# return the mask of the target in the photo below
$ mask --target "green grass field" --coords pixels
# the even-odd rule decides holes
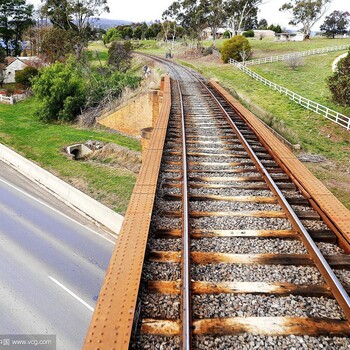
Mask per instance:
[[[254,38],[248,38],[252,48],[253,52],[253,58],[258,58],[279,55],[287,54],[291,52],[298,52],[316,49],[320,48],[337,46],[344,45],[350,45],[350,38],[338,39],[330,39],[323,37],[314,37],[308,40],[301,42],[282,42],[278,41],[273,38],[265,38],[261,40]],[[221,39],[216,42],[216,47],[220,49],[224,40]],[[210,42],[206,42],[207,44],[211,44]]]
[[[72,144],[85,142],[89,139],[115,143],[137,151],[141,149],[139,141],[106,131],[95,129],[85,129],[72,125],[60,125],[42,123],[34,115],[36,101],[32,98],[28,100],[11,106],[0,104],[0,142],[8,146],[81,190],[120,213],[124,213],[136,179],[136,174],[121,168],[115,169],[99,164],[69,160],[63,152],[64,147]]]

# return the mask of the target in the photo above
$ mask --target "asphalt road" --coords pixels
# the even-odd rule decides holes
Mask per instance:
[[[114,246],[115,239],[103,230],[75,212],[42,189],[20,175],[0,161],[0,334],[55,334],[57,338],[57,349],[81,349],[92,314]]]

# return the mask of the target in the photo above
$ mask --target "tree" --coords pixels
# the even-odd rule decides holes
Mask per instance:
[[[341,105],[346,106],[350,106],[350,49],[347,56],[339,61],[336,70],[332,76],[327,79],[327,83],[332,95],[333,100]]]
[[[264,2],[261,0],[227,0],[225,4],[225,10],[227,14],[227,24],[233,34],[236,35],[241,33],[245,30],[253,29],[254,25],[257,22],[256,17],[257,19],[258,6]]]
[[[271,30],[275,32],[276,33],[281,33],[283,32],[281,27],[278,23],[277,25],[272,24],[266,28],[269,30]]]
[[[1,64],[5,63],[6,53],[5,49],[0,45],[0,64]]]
[[[73,42],[73,40],[70,36],[73,34],[71,32],[57,27],[52,27],[43,31],[41,43],[41,53],[45,61],[52,63],[59,61],[65,61],[67,57],[75,52],[75,48]]]
[[[217,37],[217,30],[222,26],[226,19],[226,13],[224,10],[223,4],[223,0],[203,0],[202,5],[204,13],[204,19],[208,27],[211,29],[213,41],[213,46],[215,46],[215,42]]]
[[[330,3],[331,5],[332,0],[291,0],[281,6],[280,11],[288,11],[292,13],[293,19],[288,23],[294,25],[302,24],[302,30],[306,37],[310,37],[312,27],[324,14],[328,10]]]
[[[85,82],[83,78],[82,73],[74,59],[69,59],[66,64],[60,63],[55,63],[49,67],[44,68],[37,77],[33,79],[33,89],[38,105],[36,109],[36,113],[41,120],[47,122],[53,121],[68,122],[73,122],[83,107],[86,99],[86,92]]]
[[[33,78],[38,75],[38,69],[34,67],[28,66],[23,69],[24,70],[16,71],[15,76],[15,82],[24,86],[27,88],[31,87]]]
[[[92,21],[104,12],[110,12],[107,4],[107,0],[44,0],[45,2],[42,9],[44,14],[48,16],[54,27],[70,32],[69,37],[71,41],[72,45],[74,45],[77,57],[80,57],[82,50],[86,45],[92,33],[91,26]]]
[[[5,79],[4,74],[5,62],[6,53],[4,48],[1,45],[0,48],[0,87],[2,87]]]
[[[268,26],[268,23],[266,19],[261,19],[258,23],[258,29],[261,30],[266,30]]]
[[[22,36],[24,32],[27,28],[33,24],[32,16],[33,14],[33,5],[26,4],[26,0],[0,0],[0,38],[4,43],[7,56],[14,55],[20,55],[22,50],[21,43]]]
[[[320,26],[320,30],[325,32],[325,36],[335,38],[335,35],[340,34],[345,34],[347,31],[348,26],[349,28],[350,19],[349,21],[350,15],[350,13],[346,11],[346,12],[339,11],[335,11],[330,14],[330,15],[326,17],[324,23]]]
[[[171,17],[175,19],[175,22],[180,24],[183,27],[187,34],[193,42],[196,41],[201,42],[201,34],[206,25],[207,25],[205,17],[205,0],[180,0],[173,3],[167,10],[172,13]]]
[[[148,28],[147,24],[144,21],[143,23],[139,23],[135,25],[133,33],[133,37],[134,39],[143,40],[145,39],[145,34]]]
[[[123,39],[122,34],[122,33],[119,29],[115,28],[109,28],[106,33],[103,37],[103,41],[105,45],[106,44],[110,43],[114,41],[118,41]]]
[[[117,42],[113,42],[108,52],[109,57],[108,58],[108,64],[117,70],[121,72],[125,72],[129,69],[131,65],[132,53],[132,47],[130,42],[126,42],[123,44]]]
[[[234,59],[238,61],[243,61],[243,62],[247,59],[248,59],[251,54],[251,47],[248,40],[243,36],[241,35],[237,35],[225,41],[224,42],[221,51],[221,56],[222,60],[226,63],[228,62],[230,58]]]

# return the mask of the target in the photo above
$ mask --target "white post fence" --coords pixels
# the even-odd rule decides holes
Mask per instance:
[[[10,97],[0,94],[0,103],[11,104],[13,104],[13,98],[11,95]]]
[[[293,53],[282,55],[267,57],[245,61],[245,65],[247,66],[256,65],[275,62],[279,61],[283,61],[287,60],[291,58],[299,57],[303,57],[307,56],[320,54],[329,52],[340,51],[349,49],[350,45],[350,44],[346,44],[348,45],[343,45],[330,47],[320,48],[306,51]]]
[[[18,94],[11,96],[7,96],[0,94],[0,103],[11,104],[11,105],[15,103],[26,99],[27,97],[27,95],[25,94]]]
[[[282,94],[286,95],[292,100],[302,106],[318,114],[323,116],[328,119],[349,130],[350,130],[350,119],[349,117],[337,112],[315,102],[305,98],[298,94],[294,93],[294,92],[268,80],[251,70],[241,63],[237,61],[230,58],[229,63],[245,73],[256,80],[259,81]]]

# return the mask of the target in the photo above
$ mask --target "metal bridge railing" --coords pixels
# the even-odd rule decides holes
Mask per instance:
[[[350,119],[349,117],[330,109],[329,108],[310,100],[305,98],[301,95],[297,94],[290,90],[268,80],[251,70],[239,62],[230,58],[229,63],[244,72],[248,75],[256,80],[261,82],[273,89],[276,90],[282,94],[286,95],[292,100],[302,106],[318,114],[323,116],[350,131]]]
[[[346,44],[348,45],[342,45],[330,47],[320,48],[306,51],[293,53],[282,55],[267,57],[245,61],[245,65],[247,66],[256,65],[275,62],[279,61],[283,61],[287,60],[291,58],[299,57],[303,57],[307,56],[320,54],[330,52],[345,50],[349,49],[350,45],[350,44]]]

